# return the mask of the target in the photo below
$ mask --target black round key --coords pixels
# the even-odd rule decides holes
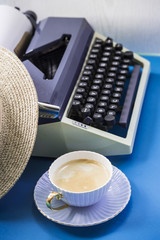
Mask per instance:
[[[119,65],[119,61],[113,61],[112,64],[112,66],[118,67]]]
[[[85,108],[89,108],[92,113],[94,110],[94,105],[90,103],[86,103],[85,106]]]
[[[115,124],[115,116],[113,115],[106,115],[104,119],[104,120],[106,124],[106,125],[111,126]]]
[[[107,89],[103,89],[101,93],[103,95],[105,95],[110,96],[111,92],[111,91]]]
[[[85,68],[85,70],[88,70],[93,72],[94,68],[94,66],[92,65],[86,65]]]
[[[110,46],[106,46],[105,48],[104,46],[104,51],[111,52],[112,52],[113,48]]]
[[[92,65],[95,69],[96,68],[97,62],[95,59],[89,59],[87,62],[88,65]]]
[[[109,72],[107,75],[107,77],[114,78],[116,78],[116,73],[114,72]]]
[[[115,50],[115,56],[121,56],[122,54],[122,52],[117,50],[116,52]]]
[[[117,61],[120,62],[121,60],[121,56],[114,56],[113,59],[113,61]]]
[[[72,109],[77,110],[79,110],[81,106],[81,102],[78,100],[73,100],[72,105]]]
[[[110,101],[113,105],[114,104],[118,105],[119,103],[119,99],[117,98],[111,98]]]
[[[99,109],[100,108],[102,108],[106,109],[107,107],[107,102],[103,102],[101,100],[98,104]]]
[[[116,98],[120,99],[121,97],[121,93],[117,92],[115,92],[111,95],[115,98]]]
[[[102,48],[102,44],[99,43],[95,43],[93,46],[93,48],[99,49],[100,50]]]
[[[81,87],[77,88],[76,93],[78,94],[82,94],[84,96],[86,92],[84,88],[79,88]]]
[[[126,76],[124,75],[118,75],[117,80],[120,81],[125,81],[126,80]]]
[[[89,56],[89,59],[92,59],[97,60],[97,56],[98,58],[97,54],[92,54],[92,52]]]
[[[94,85],[99,85],[101,87],[103,83],[101,79],[94,79],[93,82]]]
[[[111,56],[111,52],[109,51],[104,51],[102,55],[104,56],[102,57],[110,57]]]
[[[100,97],[100,101],[104,102],[108,102],[109,100],[109,96],[105,95],[103,95]]]
[[[114,90],[116,92],[122,93],[123,92],[123,88],[121,87],[115,87]]]
[[[117,81],[116,84],[117,87],[123,87],[124,85],[124,81]]]
[[[84,74],[81,78],[81,81],[89,83],[90,81],[90,77],[88,76],[84,76]]]
[[[91,97],[93,97],[97,99],[98,97],[98,92],[96,91],[90,91],[88,95]]]
[[[128,75],[128,71],[126,70],[120,69],[119,74],[122,75],[127,76]]]
[[[126,70],[127,70],[128,72],[129,68],[128,64],[122,64],[120,67],[121,69]]]
[[[123,62],[121,63],[125,64],[130,65],[131,61],[130,59],[123,59]]]
[[[102,62],[108,63],[109,61],[109,57],[103,57],[99,60]]]
[[[96,112],[102,114],[102,116],[104,116],[106,111],[105,110],[104,108],[98,108],[97,107]]]
[[[94,113],[93,118],[94,122],[99,123],[101,123],[103,119],[102,114],[98,113]]]
[[[109,68],[109,72],[115,72],[115,74],[118,70],[118,67],[114,66],[112,66]]]
[[[83,98],[84,97],[80,94],[75,94],[74,99],[74,100],[78,100],[78,101],[82,102]]]
[[[99,38],[96,38],[95,41],[95,43],[102,44],[103,44],[103,40]]]
[[[128,59],[132,60],[134,56],[133,57],[133,52],[131,51],[126,51],[124,54],[124,58],[128,58]]]
[[[90,116],[91,112],[90,108],[85,107],[81,109],[81,114],[82,118],[84,118],[88,116]]]
[[[111,90],[113,86],[111,85],[113,84],[104,84],[104,88],[110,90]]]
[[[118,107],[116,104],[111,104],[107,107],[111,110],[112,110],[116,111]]]
[[[109,110],[108,112],[107,110],[107,115],[110,115],[115,116],[116,114],[117,113],[113,110]]]
[[[97,74],[101,74],[105,75],[106,71],[105,68],[98,68],[97,70]]]
[[[96,74],[95,77],[96,79],[100,79],[103,80],[104,79],[104,75],[102,74]]]
[[[88,70],[84,70],[83,75],[91,77],[89,76],[92,76],[92,71]]]
[[[119,43],[118,42],[115,46],[115,50],[121,51],[123,49],[123,45]]]
[[[98,85],[92,85],[91,88],[91,90],[95,91],[100,92],[100,86]]]
[[[104,62],[100,62],[99,65],[100,68],[105,68],[106,69],[108,65],[108,64]]]
[[[113,46],[113,39],[109,37],[105,40],[105,45],[108,46]]]
[[[96,102],[96,98],[92,97],[88,97],[87,99],[87,103],[95,104]]]
[[[105,81],[105,83],[108,83],[113,84],[115,80],[114,78],[108,77],[107,77]]]
[[[93,119],[89,116],[88,116],[84,118],[83,123],[88,124],[86,125],[91,125],[93,121]]]
[[[84,88],[86,90],[88,87],[87,83],[85,82],[80,82],[79,85],[80,89],[81,87]]]
[[[100,51],[100,50],[96,48],[92,48],[91,50],[91,54],[95,54],[99,55]]]

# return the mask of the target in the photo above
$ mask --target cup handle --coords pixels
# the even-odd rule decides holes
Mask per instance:
[[[52,210],[61,210],[66,208],[70,206],[67,204],[65,204],[59,207],[55,208],[52,207],[51,204],[53,198],[56,197],[56,199],[60,200],[64,197],[63,196],[61,193],[55,192],[51,192],[48,196],[46,200],[46,203],[47,207],[51,209]]]

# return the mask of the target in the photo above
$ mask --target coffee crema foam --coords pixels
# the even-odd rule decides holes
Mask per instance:
[[[94,190],[102,186],[108,181],[110,177],[110,173],[106,166],[105,166],[101,163],[94,160],[84,159],[80,159],[76,160],[72,160],[60,166],[54,174],[53,179],[54,183],[59,187],[65,190],[72,192],[85,192]]]

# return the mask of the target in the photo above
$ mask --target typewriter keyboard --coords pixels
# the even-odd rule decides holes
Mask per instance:
[[[117,131],[120,136],[126,137],[127,129],[129,123],[131,114],[133,107],[136,93],[141,73],[141,66],[135,61],[133,52],[124,50],[122,44],[115,44],[111,38],[107,38],[105,41],[96,37],[89,51],[79,79],[77,87],[74,94],[69,113],[69,118],[87,125],[106,131],[117,134]]]

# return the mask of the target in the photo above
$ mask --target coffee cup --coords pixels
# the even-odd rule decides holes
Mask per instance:
[[[75,151],[63,155],[56,159],[51,165],[48,172],[50,181],[52,185],[54,190],[49,195],[46,201],[47,206],[51,209],[57,210],[62,209],[68,206],[84,207],[92,205],[98,202],[102,198],[109,188],[111,181],[113,172],[113,168],[111,162],[107,158],[100,154],[94,152],[88,151]],[[54,207],[54,200],[52,203],[52,198],[61,199],[64,203],[63,207],[58,208]]]

